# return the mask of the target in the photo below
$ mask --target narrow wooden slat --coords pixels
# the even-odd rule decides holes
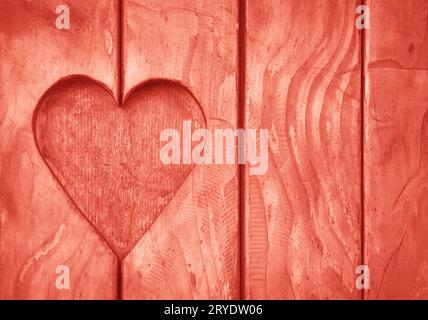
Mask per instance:
[[[176,299],[227,299],[239,297],[238,181],[236,165],[202,165],[195,168],[160,215],[123,262],[123,298],[128,299],[144,298],[149,299],[167,298]],[[140,83],[149,79],[171,79],[185,85],[197,99],[206,119],[207,129],[222,128],[235,128],[237,123],[236,69],[237,65],[237,5],[235,0],[206,1],[188,0],[165,1],[161,0],[132,0],[125,1],[124,48],[125,93]],[[159,181],[157,186],[146,184],[147,189],[161,187],[171,182],[172,177]],[[161,127],[168,128],[172,125],[160,115],[156,120]]]
[[[355,287],[355,269],[361,259],[360,226],[361,179],[360,64],[359,60],[360,42],[358,31],[355,26],[355,10],[360,1],[312,0],[289,0],[285,1],[247,1],[246,16],[246,128],[265,128],[270,131],[268,174],[257,176],[246,175],[245,228],[245,299],[279,299],[360,298],[361,294]]]
[[[52,0],[38,1],[25,1],[5,0],[0,3],[0,199],[0,299],[110,299],[116,297],[116,272],[117,260],[110,250],[72,203],[49,171],[37,150],[32,130],[32,115],[38,101],[45,91],[61,78],[73,74],[84,74],[102,82],[112,90],[116,91],[116,67],[117,9],[115,1],[88,1],[70,0],[66,2],[70,9],[71,17],[71,30],[58,30],[55,26],[56,17],[55,10],[61,2]],[[69,290],[58,290],[55,284],[57,278],[56,269],[57,265],[67,265],[70,270],[71,281]]]
[[[367,294],[367,299],[428,299],[428,215],[428,78],[428,2],[423,0],[402,1],[396,0],[369,0],[368,4],[371,10],[371,28],[367,31],[366,52],[367,79],[365,117],[365,170],[366,174],[365,189],[366,224],[365,229],[365,259],[371,271],[371,287]]]

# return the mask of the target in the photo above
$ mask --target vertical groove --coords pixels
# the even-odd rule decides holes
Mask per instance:
[[[121,267],[122,262],[121,259],[118,258],[117,263],[117,268],[116,287],[116,296],[117,300],[122,300],[123,298],[123,284],[122,265]]]
[[[117,63],[117,97],[119,105],[122,106],[123,101],[124,81],[123,79],[124,77],[123,73],[124,71],[123,59],[124,47],[123,33],[124,29],[124,7],[123,0],[117,0]],[[117,257],[118,261],[117,265],[116,292],[117,300],[122,300],[123,296],[123,286],[122,288],[123,278],[121,264],[122,263],[121,258]]]
[[[123,0],[117,0],[117,59],[117,77],[118,81],[117,86],[117,97],[119,105],[121,106],[123,101],[124,81],[124,64],[123,60],[124,50],[124,38],[123,34],[124,30],[124,7]]]
[[[361,157],[361,175],[360,179],[361,195],[361,264],[365,265],[365,160],[365,101],[366,89],[365,91],[366,79],[365,67],[366,61],[365,56],[366,36],[365,27],[361,31],[361,43],[360,45],[361,49],[360,53],[361,57],[360,59],[361,67],[361,98],[360,102],[361,114]],[[361,299],[364,300],[365,298],[365,290],[363,287],[361,294]],[[366,0],[362,0],[361,3],[362,5],[366,5]]]
[[[238,46],[237,50],[238,58],[237,56],[238,71],[237,78],[238,100],[238,128],[242,128],[245,129],[245,101],[246,79],[246,0],[238,0]],[[239,171],[238,174],[239,198],[239,221],[240,265],[240,282],[239,286],[240,290],[240,298],[241,300],[246,298],[245,294],[246,288],[245,280],[246,262],[246,252],[245,239],[246,241],[245,222],[245,176],[246,164],[238,164]]]

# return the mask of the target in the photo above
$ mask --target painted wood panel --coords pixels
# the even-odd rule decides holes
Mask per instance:
[[[238,202],[238,178],[236,165],[196,165],[170,201],[122,264],[123,274],[122,287],[124,299],[239,299],[240,283],[239,263]],[[237,124],[237,2],[233,0],[207,1],[188,0],[184,1],[136,0],[124,2],[124,91],[128,91],[139,83],[151,79],[168,79],[177,81],[187,87],[196,98],[206,120],[205,127],[211,130],[217,128],[236,128]],[[160,114],[157,121],[168,128],[167,118]],[[159,181],[159,186],[166,184],[167,180]],[[148,184],[147,188],[155,187]]]
[[[371,28],[367,31],[366,44],[366,62],[365,145],[365,205],[366,209],[365,222],[365,259],[371,271],[371,288],[365,297],[369,299],[428,299],[428,251],[427,247],[428,235],[428,177],[427,172],[428,156],[428,3],[422,0],[404,1],[369,1],[368,3],[371,10]]]
[[[256,299],[359,299],[361,294],[355,287],[355,269],[361,260],[361,163],[360,74],[361,70],[359,33],[355,26],[355,9],[359,1],[289,0],[285,1],[246,1],[246,88],[245,123],[247,128],[266,128],[270,131],[269,168],[266,175],[250,176],[247,171],[245,182],[245,298]]]
[[[234,1],[162,0],[113,0],[85,3],[75,0],[68,1],[71,11],[71,30],[55,29],[57,0],[19,1],[3,0],[0,9],[0,299],[265,299],[360,299],[362,292],[355,288],[355,268],[364,262],[371,270],[371,288],[363,294],[366,299],[428,298],[427,202],[428,132],[428,45],[426,41],[428,9],[426,1],[368,0],[372,23],[363,40],[355,26],[355,8],[361,1],[303,0]],[[164,165],[159,162],[159,134],[165,129],[184,131],[184,121],[192,121],[192,129],[244,128],[269,130],[269,166],[266,175],[251,176],[246,166],[241,179],[237,165]],[[71,290],[58,290],[55,285],[58,265],[70,267]],[[364,52],[363,67],[360,56]]]
[[[116,258],[75,206],[49,171],[36,148],[32,127],[33,113],[40,97],[58,80],[72,74],[84,74],[103,83],[112,90],[116,90],[115,68],[116,60],[116,5],[114,1],[85,2],[74,0],[67,1],[72,13],[71,30],[58,30],[55,26],[57,15],[54,10],[61,3],[53,0],[37,1],[23,1],[5,0],[0,3],[0,158],[0,299],[111,299],[116,297]],[[67,265],[70,269],[70,290],[58,290],[55,285],[57,265]]]

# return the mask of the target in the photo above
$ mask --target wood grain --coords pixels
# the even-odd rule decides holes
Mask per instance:
[[[74,74],[83,74],[100,81],[113,91],[117,91],[116,82],[116,1],[85,2],[74,0],[67,1],[71,12],[71,30],[58,30],[55,26],[57,1],[50,0],[38,1],[25,1],[5,0],[0,3],[0,199],[0,299],[110,299],[116,297],[116,274],[117,260],[110,250],[76,208],[53,177],[37,151],[31,124],[34,110],[40,98],[47,89],[61,78]],[[70,267],[71,285],[70,290],[58,290],[55,286],[57,265],[66,265]]]
[[[428,232],[427,207],[428,193],[428,146],[428,2],[421,0],[403,2],[396,0],[367,1],[371,9],[371,29],[367,31],[366,52],[367,81],[365,111],[365,148],[364,159],[366,176],[365,191],[366,222],[365,227],[365,259],[371,270],[371,288],[366,297],[370,299],[428,299]]]
[[[123,298],[128,299],[170,299],[230,299],[239,297],[239,255],[237,170],[235,165],[197,165],[166,208],[123,262]],[[235,128],[237,124],[237,96],[236,92],[237,52],[237,3],[233,0],[210,1],[182,0],[163,1],[159,0],[125,0],[124,49],[124,84],[125,92],[142,81],[153,78],[176,80],[188,87],[199,102],[207,120],[207,128]]]
[[[355,287],[355,269],[361,260],[361,204],[361,167],[360,73],[361,65],[359,60],[360,40],[355,24],[355,9],[359,1],[288,0],[284,1],[247,1],[246,14],[246,127],[251,128],[267,128],[270,132],[268,174],[261,176],[246,176],[245,183],[245,298],[256,299],[357,299],[362,296]]]

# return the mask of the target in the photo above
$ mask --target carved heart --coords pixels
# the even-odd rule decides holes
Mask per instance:
[[[175,82],[167,80],[149,81],[132,90],[126,98],[122,108],[118,106],[111,92],[103,85],[89,78],[81,76],[74,76],[60,81],[48,90],[40,100],[33,117],[33,127],[36,143],[41,155],[53,174],[72,200],[108,243],[119,258],[123,258],[153,223],[166,206],[190,173],[194,165],[163,165],[159,156],[161,147],[160,134],[163,129],[172,128],[182,132],[183,121],[192,120],[192,130],[205,126],[204,115],[197,101],[185,87]]]

